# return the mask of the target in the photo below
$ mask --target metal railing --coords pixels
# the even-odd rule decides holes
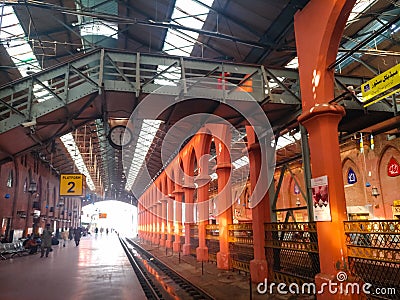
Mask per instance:
[[[198,229],[198,225],[194,224],[191,224],[190,227],[190,254],[196,256],[196,248],[199,247]]]
[[[294,279],[306,282],[314,282],[315,275],[320,272],[317,231],[315,222],[298,222],[294,223],[265,223],[265,244],[266,258],[269,266],[272,271],[272,276],[274,280],[290,280]]]
[[[344,222],[346,241],[348,252],[349,271],[361,281],[372,285],[371,290],[383,289],[393,292],[374,296],[374,298],[389,299],[399,299],[400,293],[400,220],[386,220],[384,221],[348,221]]]
[[[253,238],[252,223],[245,223],[243,224],[234,224],[228,225],[229,239],[229,245],[231,256],[232,269],[242,271],[246,273],[250,273],[250,261],[254,259]]]
[[[208,251],[209,261],[214,262],[218,261],[217,260],[217,254],[220,250],[219,237],[219,225],[217,224],[207,224],[206,227],[206,245],[208,249]]]

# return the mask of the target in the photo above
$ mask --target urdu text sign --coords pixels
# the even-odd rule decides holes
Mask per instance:
[[[82,174],[61,174],[60,177],[60,196],[82,196],[83,194],[83,185],[85,176]]]
[[[365,107],[373,104],[395,93],[400,90],[400,63],[385,72],[379,75],[365,83],[361,85],[362,97],[362,101]]]

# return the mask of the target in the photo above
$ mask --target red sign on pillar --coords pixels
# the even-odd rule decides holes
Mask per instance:
[[[392,177],[396,177],[396,176],[400,175],[400,166],[396,159],[393,157],[390,158],[387,169],[388,176]]]

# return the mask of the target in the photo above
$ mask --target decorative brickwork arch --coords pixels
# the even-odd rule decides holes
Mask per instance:
[[[389,163],[394,160],[398,165],[400,162],[400,150],[392,146],[386,146],[382,151],[382,153],[378,161],[379,165],[378,167],[379,181],[376,186],[380,195],[379,195],[374,199],[375,208],[374,213],[375,217],[379,217],[387,219],[393,219],[392,205],[394,200],[400,200],[400,175],[396,176],[389,176],[388,171],[388,167]]]
[[[367,170],[361,170],[358,166],[352,159],[347,157],[342,162],[342,166],[343,180],[345,188],[344,191],[345,191],[346,207],[353,206],[365,206],[371,203],[365,199],[368,199],[367,194],[367,189],[365,179],[368,174],[366,174]],[[357,182],[353,184],[348,184],[348,174],[350,167],[355,173],[357,178]]]

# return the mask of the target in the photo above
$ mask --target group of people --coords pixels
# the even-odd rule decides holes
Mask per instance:
[[[23,244],[26,249],[29,249],[29,254],[33,254],[37,252],[40,246],[41,252],[41,259],[45,254],[46,258],[52,250],[52,245],[58,245],[59,243],[58,236],[54,236],[50,224],[46,224],[45,228],[40,236],[35,238],[33,235],[29,236],[24,242]],[[68,239],[70,240],[74,239],[76,246],[78,246],[83,232],[82,228],[78,227],[78,228],[68,230],[66,227],[61,233],[61,238],[63,242],[63,247],[65,247]]]
[[[104,231],[104,228],[102,227],[101,226],[100,231],[101,236]],[[97,235],[99,231],[98,227],[96,227],[95,230],[95,234]],[[107,227],[105,230],[107,235],[108,235],[109,231],[109,230]],[[111,230],[113,230],[112,228]]]

